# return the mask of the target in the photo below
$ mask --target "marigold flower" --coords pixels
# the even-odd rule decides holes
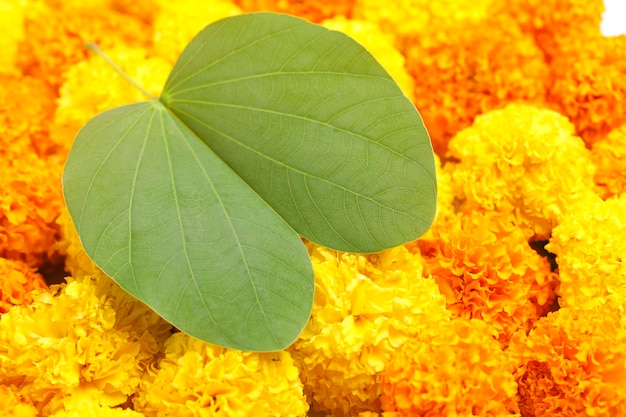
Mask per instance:
[[[61,164],[50,159],[46,161],[30,153],[24,153],[17,159],[8,160],[0,165],[0,257],[23,260],[30,265],[38,265],[44,258],[53,256],[53,247],[58,231],[55,221],[60,212],[63,202],[61,194]]]
[[[406,47],[407,68],[415,80],[414,98],[416,106],[420,112],[430,133],[434,149],[443,158],[449,141],[459,130],[471,125],[475,117],[490,110],[502,107],[508,103],[519,101],[538,103],[544,102],[549,76],[549,69],[543,54],[530,37],[523,33],[512,19],[491,19],[465,22],[445,33],[437,26],[421,34]]]
[[[376,24],[369,22],[360,20],[348,19],[342,16],[331,19],[324,20],[321,25],[329,29],[342,32],[354,39],[367,49],[380,63],[390,74],[399,85],[406,96],[412,99],[413,93],[413,79],[407,72],[405,68],[405,58],[394,46],[395,41],[393,35],[383,33]]]
[[[89,54],[83,43],[92,42],[99,44],[106,51],[117,45],[124,45],[128,48],[147,46],[151,35],[151,29],[140,21],[130,16],[106,9],[79,8],[57,9],[50,7],[41,2],[29,2],[24,22],[25,34],[20,50],[20,67],[25,75],[32,75],[47,82],[54,87],[62,85],[63,75],[68,67],[87,58]],[[106,91],[105,84],[100,87]]]
[[[45,289],[47,286],[42,276],[28,265],[21,261],[0,258],[0,314],[5,313],[12,307],[16,305],[29,304],[32,300],[31,291],[38,289]]]
[[[559,305],[587,309],[596,309],[611,301],[626,305],[626,193],[604,201],[595,195],[572,206],[558,226],[554,228],[550,241],[546,248],[557,255],[560,285],[557,292],[560,297]]]
[[[471,209],[435,222],[428,235],[409,245],[415,251],[420,251],[426,262],[426,271],[433,276],[442,294],[446,297],[448,309],[457,317],[480,319],[490,324],[498,335],[499,341],[506,345],[511,335],[520,329],[529,331],[535,321],[548,312],[555,297],[556,275],[551,272],[548,260],[535,252],[528,244],[528,233],[517,226],[511,214]]]
[[[578,133],[589,146],[602,139],[611,131],[626,123],[626,35],[614,37],[605,37],[599,34],[594,37],[585,37],[570,45],[564,46],[562,52],[554,58],[552,64],[553,74],[548,99],[561,113],[570,118]]]
[[[594,143],[591,150],[591,157],[597,169],[594,179],[599,189],[600,196],[604,199],[624,193],[626,193],[626,156],[626,123],[619,128],[613,130],[605,138]]]
[[[7,75],[17,75],[20,73],[16,65],[20,42],[24,37],[23,23],[24,19],[25,7],[25,3],[17,0],[4,0],[0,2],[0,25],[3,29],[3,33],[0,39],[0,50],[3,54],[0,54],[0,74]]]
[[[519,338],[508,348],[512,355],[518,357],[521,363],[516,372],[516,379],[519,386],[518,403],[523,416],[559,416],[563,417],[592,416],[620,416],[626,414],[626,320],[623,307],[606,306],[600,309],[586,310],[565,307],[539,320],[529,335],[519,334]]]
[[[580,138],[573,135],[574,128],[565,117],[553,111],[520,104],[510,104],[504,109],[492,111],[478,117],[472,126],[458,133],[451,142],[448,156],[452,160],[443,168],[451,174],[456,196],[468,208],[479,206],[489,210],[514,213],[517,223],[522,227],[530,229],[535,240],[546,240],[554,227],[572,204],[594,193],[595,185],[593,181],[595,169],[589,152]]]
[[[113,406],[125,403],[134,392],[145,369],[150,365],[159,349],[159,345],[169,334],[170,325],[166,323],[144,305],[131,297],[105,276],[70,278],[67,285],[55,286],[48,291],[39,292],[31,305],[14,307],[0,318],[0,384],[8,386],[20,396],[37,407],[44,416],[63,410],[65,405],[86,402],[94,405]]]
[[[324,20],[338,16],[350,16],[352,6],[355,0],[342,0],[331,2],[322,2],[315,0],[235,0],[234,2],[246,12],[265,11],[269,11],[294,15],[308,20],[315,23],[319,23]]]
[[[189,42],[207,25],[223,18],[237,15],[242,12],[236,5],[229,1],[223,0],[213,0],[198,7],[198,2],[194,0],[184,0],[173,2],[166,0],[157,0],[160,9],[153,24],[153,44],[152,53],[163,58],[173,65]]]
[[[297,341],[289,348],[300,370],[306,393],[314,409],[335,416],[351,415],[360,411],[379,409],[380,375],[400,344],[425,327],[448,319],[449,315],[445,308],[445,301],[433,280],[423,276],[421,255],[410,253],[405,247],[399,247],[371,255],[359,255],[334,251],[308,243],[315,274],[315,297],[311,320]]]
[[[308,408],[297,370],[289,353],[283,351],[271,353],[244,352],[220,347],[195,339],[183,333],[176,333],[169,338],[165,345],[165,355],[156,366],[147,371],[133,400],[136,410],[148,416],[274,416],[305,416]]]
[[[21,154],[32,152],[42,157],[54,155],[58,148],[51,140],[49,136],[50,125],[56,106],[56,93],[44,81],[31,77],[0,76],[0,82],[2,86],[0,90],[0,156],[8,160],[20,158]]]
[[[39,417],[39,412],[33,405],[17,394],[14,390],[7,386],[0,384],[0,408],[3,412],[2,416],[13,417]]]
[[[516,362],[502,350],[499,343],[492,338],[492,331],[487,324],[479,320],[454,319],[448,322],[443,322],[438,325],[425,328],[398,348],[391,358],[382,378],[382,386],[383,392],[381,400],[383,410],[396,413],[388,414],[395,417],[410,416],[502,416],[515,414],[516,408],[514,400],[517,390],[513,374]]]
[[[601,36],[600,27],[604,5],[603,0],[495,0],[491,11],[495,14],[503,13],[517,21],[524,31],[533,37],[535,41],[547,55],[548,61],[560,53],[560,49],[563,45],[570,44],[574,40],[582,42],[587,38]]]
[[[80,402],[76,405],[65,406],[66,408],[49,416],[52,417],[83,417],[87,416],[92,417],[143,417],[143,414],[133,410],[116,407],[102,406],[95,402]]]

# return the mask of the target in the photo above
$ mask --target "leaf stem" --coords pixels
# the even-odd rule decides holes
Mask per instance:
[[[87,42],[83,45],[97,54],[105,60],[113,69],[130,83],[149,99],[152,100],[156,100],[156,98],[133,79],[125,72],[107,55],[100,49],[98,45],[92,42]]]

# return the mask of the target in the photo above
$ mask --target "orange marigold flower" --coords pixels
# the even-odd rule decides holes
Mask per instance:
[[[445,301],[432,279],[423,277],[421,255],[411,254],[405,247],[399,247],[371,255],[359,255],[334,251],[308,243],[315,274],[315,298],[311,319],[298,340],[290,348],[301,374],[305,392],[315,410],[334,416],[347,416],[361,411],[379,409],[380,376],[400,344],[426,327],[448,319],[449,315],[445,308]]]
[[[128,47],[146,47],[150,43],[151,31],[149,27],[137,19],[114,11],[101,8],[81,8],[61,10],[50,7],[40,2],[30,2],[25,15],[25,36],[20,49],[20,66],[25,74],[34,76],[47,82],[54,87],[61,86],[65,70],[69,66],[87,58],[89,51],[84,47],[84,42],[95,42],[107,51],[116,45],[124,45]],[[107,89],[102,84],[101,89]]]
[[[407,72],[405,66],[405,58],[394,45],[395,41],[393,35],[383,33],[375,23],[360,20],[348,19],[342,16],[326,20],[321,23],[326,28],[342,32],[356,40],[370,52],[390,74],[398,84],[406,96],[412,99],[413,91],[413,79]]]
[[[53,245],[56,239],[58,231],[55,221],[63,205],[63,201],[61,193],[61,175],[62,165],[52,160],[44,160],[30,153],[24,153],[16,158],[0,163],[0,257],[23,260],[32,265],[38,265],[45,257],[53,255]]]
[[[472,126],[458,133],[450,143],[449,157],[451,161],[443,168],[451,174],[456,196],[467,208],[479,206],[489,210],[514,213],[517,223],[522,227],[530,229],[536,240],[546,240],[555,226],[573,203],[594,193],[595,185],[593,181],[595,170],[589,151],[580,138],[573,135],[573,126],[565,117],[553,111],[520,104],[510,104],[504,109],[492,111],[478,117]]]
[[[597,309],[611,301],[626,305],[626,193],[604,201],[595,196],[573,205],[558,226],[553,230],[551,239],[546,248],[557,255],[560,284],[557,292],[560,297],[559,305],[588,309]]]
[[[383,410],[394,413],[388,417],[421,416],[425,417],[452,416],[502,416],[515,414],[516,408],[514,399],[517,389],[513,374],[515,362],[507,353],[503,352],[499,343],[492,338],[492,329],[485,323],[479,320],[454,319],[422,330],[419,334],[399,347],[392,357],[382,377],[382,393],[381,401]]]
[[[42,276],[33,268],[21,261],[0,258],[0,313],[6,313],[12,306],[19,305],[28,304],[32,302],[32,298],[31,291],[38,289],[45,289],[47,286]]]
[[[594,179],[599,188],[599,193],[602,198],[606,199],[612,196],[621,194],[626,192],[626,123],[619,128],[614,129],[605,138],[594,143],[591,150],[591,157],[597,169]]]
[[[518,22],[524,32],[533,37],[537,43],[546,54],[549,61],[557,54],[562,46],[571,43],[574,39],[581,42],[590,37],[601,36],[600,27],[604,5],[604,0],[495,0],[492,10],[494,14],[504,14]]]
[[[355,0],[342,0],[329,2],[325,1],[311,0],[235,0],[234,2],[246,12],[265,11],[270,11],[289,14],[301,17],[315,23],[319,23],[324,20],[338,16],[349,16]]]
[[[466,22],[443,33],[437,25],[421,34],[406,47],[407,68],[415,80],[414,101],[421,114],[430,133],[435,151],[443,158],[450,139],[460,130],[472,124],[475,117],[490,110],[502,107],[510,102],[523,101],[539,103],[545,100],[549,71],[542,52],[534,43],[532,39],[523,33],[511,19],[492,19],[475,22]]]
[[[578,133],[589,146],[602,139],[611,131],[626,123],[626,36],[606,37],[599,34],[594,37],[585,37],[563,47],[561,53],[554,58],[552,64],[553,74],[548,99],[561,113],[570,118]]]
[[[169,338],[165,345],[165,355],[156,366],[148,370],[134,399],[135,410],[142,412],[146,416],[233,416],[305,416],[308,409],[297,370],[289,353],[283,351],[271,353],[245,352],[219,347],[193,338],[183,333],[176,333]]]
[[[490,324],[497,333],[499,341],[506,345],[511,335],[519,330],[529,331],[535,321],[548,312],[555,297],[556,274],[552,273],[548,260],[535,252],[528,244],[528,233],[517,226],[511,214],[472,209],[435,222],[428,235],[409,245],[421,252],[426,262],[426,271],[433,276],[442,294],[446,296],[448,309],[457,317],[480,319]]]
[[[101,276],[71,278],[66,285],[54,286],[48,291],[37,292],[31,305],[14,307],[0,318],[0,384],[8,386],[27,401],[35,405],[43,415],[48,415],[75,404],[89,403],[95,406],[113,406],[126,403],[129,396],[134,393],[145,370],[153,361],[161,345],[169,334],[171,327],[143,304],[131,297],[108,278]]]
[[[56,106],[56,93],[44,81],[31,77],[18,77],[0,76],[0,82],[2,86],[0,90],[0,157],[9,159],[19,158],[21,153],[34,152],[43,157],[55,154],[58,147],[51,141],[49,133],[50,125]]]
[[[518,387],[518,403],[523,416],[552,416],[567,417],[590,416],[621,416],[626,414],[626,349],[626,317],[622,307],[607,306],[600,309],[588,310],[562,308],[539,320],[528,336],[522,335],[508,349],[522,363],[516,371]]]

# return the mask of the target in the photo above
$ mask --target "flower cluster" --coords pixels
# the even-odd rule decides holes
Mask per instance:
[[[603,37],[599,29],[603,0],[341,0],[330,2],[307,0],[214,0],[209,2],[152,0],[0,0],[0,210],[0,410],[10,416],[105,417],[249,415],[389,417],[451,415],[500,416],[618,416],[626,414],[626,267],[626,36]],[[63,203],[60,178],[63,164],[78,129],[93,116],[109,108],[147,99],[85,46],[86,41],[96,43],[132,78],[157,97],[179,53],[203,26],[225,17],[253,11],[271,11],[293,14],[354,37],[378,59],[420,111],[437,153],[438,210],[434,226],[419,240],[373,255],[342,253],[307,243],[315,274],[315,299],[311,319],[297,342],[286,351],[264,354],[235,351],[200,342],[180,333],[103,274],[85,253]],[[62,285],[46,285],[48,269],[57,267],[70,275]]]

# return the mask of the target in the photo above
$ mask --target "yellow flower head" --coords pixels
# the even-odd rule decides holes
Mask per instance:
[[[2,37],[0,35],[0,51],[3,51],[0,55],[0,74],[5,75],[19,75],[20,72],[17,67],[17,59],[19,51],[19,43],[24,39],[24,28],[23,26],[26,2],[19,0],[0,0],[0,25],[3,29]]]
[[[443,168],[451,174],[456,196],[469,208],[478,206],[490,210],[514,213],[516,220],[522,227],[530,229],[537,240],[547,239],[551,231],[573,203],[594,193],[595,185],[593,181],[595,170],[590,154],[581,139],[573,135],[573,127],[566,118],[553,111],[520,104],[510,104],[504,109],[492,111],[478,117],[472,126],[458,133],[450,143],[449,157],[451,161]]]
[[[399,247],[371,255],[361,255],[337,252],[313,244],[309,244],[315,275],[315,296],[312,318],[300,337],[290,349],[300,370],[306,393],[315,409],[336,416],[350,415],[362,410],[375,410],[379,408],[380,385],[380,375],[400,344],[425,327],[448,319],[449,315],[445,308],[445,301],[433,280],[422,276],[422,257],[410,253],[405,247]]]
[[[436,220],[429,235],[420,239],[414,244],[425,259],[428,273],[434,277],[441,291],[446,297],[449,310],[457,317],[480,319],[492,325],[502,343],[506,345],[511,335],[519,330],[529,331],[535,321],[548,312],[555,297],[556,274],[552,272],[548,260],[542,257],[529,246],[527,233],[517,226],[511,214],[472,209],[459,213],[444,220]]]
[[[520,360],[521,365],[515,373],[519,387],[518,398],[520,410],[524,416],[558,416],[567,417],[590,416],[623,416],[626,412],[626,318],[622,307],[607,306],[601,309],[585,310],[566,307],[552,313],[538,321],[534,330],[527,336],[520,334],[519,340],[511,344],[509,351]]]
[[[556,260],[559,266],[559,274],[560,284],[557,292],[560,297],[559,305],[588,309],[596,309],[611,301],[626,305],[626,194],[603,201],[597,195],[573,205],[559,225],[553,230],[549,245],[545,247],[557,255]]]
[[[605,199],[615,195],[626,193],[626,152],[626,123],[620,127],[613,130],[605,138],[594,143],[590,153],[597,170],[594,179],[599,188],[600,196]]]
[[[395,417],[424,416],[499,416],[510,415],[516,408],[514,400],[517,389],[513,374],[515,363],[509,355],[501,350],[500,344],[492,338],[492,331],[488,325],[479,320],[454,319],[422,330],[419,334],[402,345],[393,355],[383,375],[382,381],[383,393],[381,399],[383,410]]]
[[[241,10],[232,2],[225,0],[214,0],[203,3],[201,8],[196,0],[185,0],[174,2],[167,0],[157,0],[159,7],[159,11],[156,15],[153,25],[153,47],[151,52],[173,65],[189,42],[207,25],[221,19],[240,14]]]
[[[405,95],[411,99],[413,95],[413,79],[408,73],[405,68],[405,58],[394,45],[395,41],[393,35],[383,33],[375,23],[360,20],[348,19],[342,16],[326,20],[321,23],[326,28],[344,33],[357,41],[369,51],[391,75],[401,88]]]
[[[42,276],[28,265],[21,261],[0,258],[0,314],[5,313],[13,306],[18,305],[28,304],[32,302],[32,296],[31,292],[38,289],[45,289],[47,286]]]
[[[162,343],[168,335],[171,327],[141,303],[132,298],[109,279],[103,276],[93,277],[79,277],[65,285],[53,287],[50,291],[38,293],[33,303],[27,306],[16,306],[1,317],[0,324],[0,384],[8,386],[47,415],[61,410],[72,403],[89,402],[94,405],[113,406],[125,403],[134,392],[145,369],[149,366]]]
[[[15,392],[12,388],[2,384],[0,384],[0,411],[2,411],[2,415],[6,417],[38,417],[40,412],[29,402]]]
[[[158,364],[147,372],[134,399],[135,410],[142,412],[146,416],[219,416],[236,417],[253,416],[257,417],[270,416],[305,416],[308,409],[297,370],[289,353],[284,351],[272,353],[245,352],[219,347],[193,338],[183,333],[176,333],[167,340],[165,347],[165,355]]]

